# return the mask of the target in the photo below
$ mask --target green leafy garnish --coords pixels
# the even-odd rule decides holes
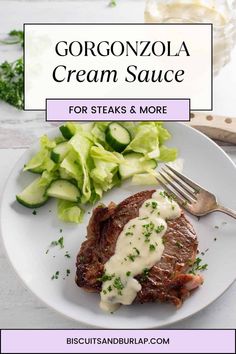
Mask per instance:
[[[202,260],[201,258],[197,257],[195,261],[192,265],[192,267],[189,271],[190,274],[194,274],[195,275],[197,271],[202,271],[207,269],[208,265],[209,264],[201,264]]]
[[[149,251],[151,252],[155,251],[156,248],[155,245],[151,244],[149,246]]]
[[[128,232],[125,233],[126,236],[132,236],[133,234],[133,233],[128,231]]]
[[[104,282],[109,281],[113,279],[115,275],[113,274],[114,275],[109,275],[105,273],[100,277],[96,279],[99,281]]]
[[[117,1],[115,0],[110,0],[109,4],[108,5],[108,6],[113,7],[117,6]]]
[[[156,233],[161,233],[164,229],[165,228],[163,224],[161,225],[159,225],[155,230]]]
[[[150,241],[150,237],[153,231],[155,226],[153,222],[151,221],[150,223],[146,224],[144,224],[142,225],[143,231],[142,233],[145,238],[145,242],[149,242]]]
[[[13,62],[4,61],[0,66],[0,99],[10,104],[19,109],[23,109],[23,90],[24,92],[23,85],[23,58],[20,58]],[[1,44],[11,45],[12,44],[19,44],[23,47],[24,36],[23,31],[13,30],[8,33],[9,39],[0,41]]]
[[[23,109],[23,60],[24,59],[20,58],[14,62],[10,62],[4,61],[0,66],[0,99],[10,104],[19,109]]]
[[[144,267],[142,274],[141,275],[141,279],[139,280],[144,281],[147,279],[147,278],[149,274],[150,270],[151,269],[145,268]]]
[[[20,44],[23,48],[24,42],[24,35],[23,31],[15,30],[13,30],[8,33],[9,39],[5,40],[1,40],[0,43],[8,45],[16,44]]]
[[[61,237],[56,241],[52,241],[51,244],[51,246],[55,246],[59,245],[61,247],[59,248],[64,248],[64,239],[65,238]]]
[[[57,279],[58,279],[59,275],[59,271],[56,271],[55,274],[53,274],[51,278],[52,280]]]
[[[133,247],[133,248],[135,252],[132,254],[130,254],[127,256],[129,259],[130,260],[133,262],[134,262],[136,258],[140,255],[140,251],[135,247]]]
[[[116,277],[115,280],[114,278],[113,287],[117,289],[118,290],[118,294],[121,295],[122,295],[122,294],[121,290],[125,287],[124,286],[120,278],[121,277]]]
[[[107,289],[108,292],[111,292],[112,290],[112,286],[110,284]]]

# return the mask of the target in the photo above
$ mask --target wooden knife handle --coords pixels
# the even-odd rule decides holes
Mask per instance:
[[[229,117],[225,116],[221,116],[209,113],[195,112],[191,112],[191,118],[190,122],[186,123],[186,124],[191,126],[202,132],[212,139],[219,140],[230,143],[236,144],[236,118]]]

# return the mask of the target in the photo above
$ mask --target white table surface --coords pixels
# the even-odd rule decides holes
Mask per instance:
[[[99,0],[49,1],[40,1],[30,0],[26,1],[0,0],[0,38],[13,29],[20,29],[24,22],[143,22],[144,0],[117,0],[118,6],[114,8],[107,7],[109,0]],[[84,328],[81,324],[64,317],[46,306],[28,290],[14,272],[6,256],[0,238],[0,328]],[[40,112],[20,112],[6,104],[0,102],[0,200],[3,189],[8,176],[15,163],[28,146],[40,135],[51,128],[52,124],[44,122],[44,114]],[[170,328],[236,328],[236,282],[216,301],[204,310],[190,318],[175,324]],[[233,54],[231,63],[226,66],[214,81],[214,113],[236,117],[235,95],[236,79],[236,49]],[[6,59],[13,60],[20,56],[21,48],[0,46],[0,62]],[[236,146],[223,146],[226,153],[236,162]]]

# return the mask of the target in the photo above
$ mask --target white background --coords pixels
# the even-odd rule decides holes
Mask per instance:
[[[108,0],[43,1],[15,1],[11,0],[5,1],[0,1],[0,18],[1,24],[0,33],[1,37],[14,28],[19,29],[24,22],[65,22],[72,21],[76,22],[89,20],[95,22],[103,21],[120,22],[134,21],[139,22],[143,21],[144,0],[118,0],[120,5],[115,10],[107,7]],[[65,318],[46,306],[26,289],[13,270],[6,257],[0,238],[0,328],[84,328],[81,324]],[[3,188],[12,167],[25,150],[37,137],[51,128],[53,124],[44,122],[44,114],[40,112],[20,112],[8,105],[0,102],[0,200]],[[236,282],[221,298],[201,312],[188,319],[174,325],[170,328],[236,328]],[[236,50],[235,49],[231,61],[214,80],[214,113],[236,117],[235,95],[236,79]],[[21,52],[20,48],[0,47],[0,61],[17,59]],[[226,146],[223,148],[236,163],[236,146]]]

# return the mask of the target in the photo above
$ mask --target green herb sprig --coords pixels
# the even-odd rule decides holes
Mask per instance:
[[[23,31],[15,30],[13,30],[8,33],[9,39],[5,40],[1,40],[0,43],[2,44],[11,45],[16,44],[20,44],[23,48],[24,42],[24,35]]]
[[[115,0],[110,0],[108,6],[113,7],[117,6],[117,1]]]
[[[23,109],[23,59],[19,57],[19,59],[11,63],[6,61],[0,64],[0,99],[19,109]]]
[[[200,264],[202,263],[202,259],[198,257],[197,257],[195,261],[192,265],[192,267],[189,271],[190,274],[194,274],[195,275],[197,271],[202,271],[207,269],[208,268],[208,264]]]
[[[24,93],[23,84],[23,59],[22,57],[13,62],[6,61],[0,64],[0,100],[4,101],[15,107],[19,109],[23,109],[23,91]],[[23,48],[23,41],[24,39],[22,31],[13,30],[9,34],[9,40],[4,40],[0,41],[0,43],[8,45],[15,44],[20,44]]]

